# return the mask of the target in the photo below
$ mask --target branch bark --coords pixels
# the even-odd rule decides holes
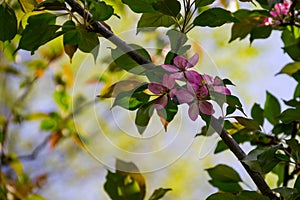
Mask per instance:
[[[252,179],[262,194],[268,197],[273,200],[279,199],[272,191],[263,178],[260,173],[251,170],[249,166],[245,164],[242,160],[247,154],[242,150],[238,144],[228,133],[223,127],[221,122],[219,122],[216,118],[212,116],[211,121],[212,126],[220,136],[235,156],[236,156]],[[96,21],[91,24],[95,32],[100,33],[102,36],[110,41],[118,47],[123,50],[123,52],[127,54],[134,60],[139,64],[148,66],[150,68],[154,68],[155,65],[146,59],[118,37],[111,31],[107,28],[100,22]],[[71,10],[76,12],[83,17],[87,17],[88,20],[92,20],[92,16],[89,11],[85,9],[75,0],[65,0],[70,6],[73,9]]]

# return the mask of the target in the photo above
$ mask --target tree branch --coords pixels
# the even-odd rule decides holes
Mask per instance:
[[[259,189],[263,195],[267,196],[272,200],[278,199],[267,184],[263,178],[260,173],[251,170],[249,166],[245,164],[242,160],[246,155],[244,151],[240,147],[237,142],[233,139],[223,127],[221,123],[214,117],[212,115],[211,122],[212,126],[219,134],[222,139],[233,153],[239,160]],[[102,24],[97,21],[91,24],[95,32],[100,33],[102,36],[110,41],[122,50],[138,63],[142,65],[146,65],[145,64],[151,68],[155,67],[155,65],[138,53],[132,48],[127,44],[115,35],[107,28]],[[76,12],[83,17],[87,17],[88,21],[92,20],[92,15],[85,9],[75,0],[65,0],[71,6],[72,10]]]
[[[238,159],[241,163],[256,185],[263,195],[267,196],[271,199],[278,199],[267,184],[259,172],[256,172],[250,169],[250,167],[241,160],[245,158],[246,154],[241,148],[239,145],[230,135],[223,127],[221,121],[220,121],[213,116],[211,118],[211,125],[220,136],[224,142],[229,148],[231,151]]]

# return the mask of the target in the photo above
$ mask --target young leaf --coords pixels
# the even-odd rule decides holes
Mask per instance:
[[[172,16],[176,18],[179,13],[181,8],[180,2],[176,0],[158,0],[157,3],[154,3],[153,6],[154,9],[166,15]]]
[[[7,5],[6,3],[2,3],[0,6],[0,28],[1,26],[0,33],[0,41],[4,41],[9,40],[9,41],[13,39],[17,33],[17,19],[14,10]]]
[[[138,22],[137,29],[138,27],[138,32],[140,31],[139,28],[146,28],[150,30],[151,29],[155,29],[159,27],[169,27],[175,23],[174,19],[170,16],[159,12],[154,12],[156,13],[146,13],[142,14],[142,15]]]
[[[251,117],[261,125],[263,125],[264,121],[264,111],[260,106],[260,105],[256,103],[252,106],[251,113]]]
[[[212,180],[216,181],[225,182],[238,182],[242,181],[238,173],[232,168],[228,166],[223,164],[220,164],[216,166],[215,167],[206,169],[206,170],[209,174],[212,179]]]
[[[233,16],[231,12],[228,11],[221,8],[212,8],[203,12],[198,16],[195,19],[193,23],[194,25],[199,26],[203,26],[216,27],[221,26],[226,23],[228,23],[235,22],[236,20]]]
[[[244,114],[245,114],[243,110],[242,105],[239,99],[238,98],[238,97],[231,95],[226,95],[226,100],[227,104],[231,107],[239,110]]]
[[[21,9],[26,13],[32,12],[37,5],[37,1],[35,0],[18,0],[21,6]]]
[[[281,110],[281,108],[279,102],[276,97],[274,97],[271,93],[267,92],[266,93],[266,99],[264,107],[264,112],[265,116],[270,123],[274,125],[278,124],[279,122],[279,117]]]
[[[276,74],[276,75],[281,74],[286,74],[290,76],[291,76],[299,70],[300,70],[300,62],[292,62],[294,63],[289,63],[284,66],[281,70],[281,71]]]
[[[167,192],[173,190],[169,188],[158,188],[160,189],[156,189],[152,194],[149,199],[150,200],[157,200],[163,198]]]
[[[153,114],[154,110],[154,106],[155,100],[153,100],[143,105],[138,109],[136,114],[135,123],[137,127],[139,133],[142,134],[145,130],[149,122],[151,117]]]

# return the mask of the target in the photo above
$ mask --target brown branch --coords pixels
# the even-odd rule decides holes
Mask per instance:
[[[220,136],[224,142],[229,148],[231,151],[238,159],[241,163],[256,185],[263,195],[267,196],[271,199],[278,199],[267,184],[261,175],[261,174],[250,169],[250,167],[242,161],[244,157],[245,159],[246,154],[241,148],[239,145],[223,127],[222,122],[217,119],[213,116],[211,118],[211,125]]]
[[[244,151],[240,147],[237,143],[228,133],[223,127],[221,123],[214,117],[211,118],[211,123],[214,129],[218,132],[220,136],[229,148],[233,153],[239,160],[259,189],[263,195],[268,196],[271,200],[279,199],[271,190],[263,178],[260,173],[251,170],[249,166],[245,164],[242,160],[246,155]],[[153,64],[138,53],[123,41],[115,35],[107,28],[102,24],[97,21],[92,23],[92,26],[95,32],[99,33],[114,44],[121,49],[127,54],[134,60],[138,63],[142,65],[147,65],[150,69],[156,66]],[[72,10],[76,12],[83,17],[87,17],[90,22],[92,19],[92,15],[85,9],[75,0],[65,0],[71,6]]]

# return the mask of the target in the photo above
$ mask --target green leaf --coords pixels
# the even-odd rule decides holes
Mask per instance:
[[[281,70],[281,71],[276,74],[286,74],[290,76],[291,76],[299,70],[300,70],[300,62],[292,62],[294,63],[289,63],[284,66]]]
[[[300,194],[300,176],[298,176],[294,184],[294,188],[297,189],[297,190]]]
[[[61,121],[61,118],[57,113],[53,112],[49,114],[49,118],[42,120],[40,125],[40,129],[43,130],[47,130],[45,131],[52,130],[58,130],[60,121]]]
[[[215,187],[216,187],[220,190],[224,192],[227,192],[234,193],[242,191],[242,187],[238,184],[240,183],[234,182],[224,182],[212,180],[209,180],[209,183]]]
[[[158,188],[160,189],[156,189],[152,194],[149,199],[150,200],[157,200],[163,198],[167,192],[173,190],[169,188]]]
[[[89,9],[93,17],[93,20],[98,21],[104,21],[108,19],[114,14],[114,10],[112,6],[111,5],[107,5],[104,1],[97,2],[99,1],[96,1],[92,3]]]
[[[235,118],[239,123],[239,124],[243,125],[245,128],[252,131],[257,130],[261,130],[260,126],[258,122],[254,120],[242,117],[237,116],[232,118]]]
[[[239,110],[244,114],[245,114],[243,110],[242,105],[238,97],[231,95],[226,95],[226,103],[231,107]]]
[[[164,126],[165,130],[166,131],[167,131],[167,127],[169,123],[173,120],[178,111],[178,107],[173,101],[169,100],[168,104],[166,105],[164,109],[157,110],[157,114],[161,117],[161,120]]]
[[[251,113],[251,117],[255,120],[261,125],[263,125],[264,121],[264,111],[260,106],[260,105],[256,103],[252,106]]]
[[[143,105],[138,109],[136,114],[135,123],[137,127],[139,133],[142,134],[145,130],[149,122],[152,115],[153,115],[154,109],[155,100],[153,100]]]
[[[120,48],[115,48],[117,49],[112,49],[111,52],[112,57],[117,65],[123,69],[131,73],[142,75],[145,71],[145,68],[139,64],[128,55],[123,52]],[[143,56],[150,61],[151,59],[150,55],[149,54],[145,49],[138,45],[134,44],[130,44],[131,47],[137,52]]]
[[[23,200],[45,200],[47,199],[37,194],[32,194],[30,195]]]
[[[263,173],[267,173],[271,171],[280,161],[276,156],[276,154],[275,154],[278,149],[282,147],[281,145],[277,145],[272,147],[271,147],[267,149],[259,155],[257,157],[259,163],[261,167]]]
[[[187,49],[186,49],[184,45],[188,40],[187,36],[184,34],[176,30],[169,30],[167,33],[167,35],[169,39],[171,47],[171,51],[168,54],[165,60],[165,64],[171,64],[172,60],[176,54],[179,55],[181,55],[185,53]],[[166,62],[168,59],[168,63]]]
[[[279,122],[279,117],[281,110],[281,108],[279,102],[276,97],[275,97],[270,93],[267,90],[266,95],[266,99],[264,107],[264,112],[265,116],[270,123],[274,125],[278,124]]]
[[[99,40],[96,33],[87,31],[86,29],[81,29],[79,30],[80,34],[80,41],[78,43],[78,48],[82,51],[87,53],[91,53],[93,50],[98,49],[99,49]]]
[[[220,164],[216,166],[215,167],[206,169],[206,170],[209,174],[212,179],[212,180],[222,182],[237,182],[242,181],[238,173],[232,168],[228,166],[223,164]]]
[[[285,52],[295,61],[300,61],[300,40],[298,32],[299,32],[299,28],[293,27],[294,33],[292,30],[286,29],[282,32],[281,38],[284,43],[284,52]]]
[[[157,28],[158,27],[169,27],[174,24],[175,24],[175,22],[173,18],[171,16],[163,14],[163,13],[156,12],[154,13],[146,13],[142,14],[142,15],[138,22],[137,28],[138,28],[138,32],[140,31],[139,29],[142,28],[148,28],[145,30],[152,30]]]
[[[63,32],[62,31],[58,32],[56,31],[61,27],[57,25],[55,25],[56,17],[55,15],[48,13],[44,13],[42,14],[34,15],[29,17],[28,19],[28,23],[25,29],[22,33],[22,36],[19,44],[18,49],[22,49],[30,51],[31,51],[32,55],[36,49],[37,50],[39,47],[48,42],[63,34]]]
[[[21,6],[22,10],[26,13],[32,12],[37,5],[37,1],[35,0],[18,0]]]
[[[203,12],[198,16],[195,19],[193,23],[194,25],[199,26],[203,26],[216,27],[221,26],[226,23],[228,23],[235,22],[236,20],[233,16],[231,12],[228,11],[221,8],[212,8]]]
[[[115,99],[114,104],[113,102],[113,107],[116,106],[120,106],[126,109],[131,110],[135,110],[145,103],[147,103],[150,97],[148,94],[144,93],[144,90],[148,88],[148,84],[144,84],[130,91],[124,92],[119,93]]]
[[[177,17],[180,11],[181,7],[181,5],[179,1],[175,0],[158,0],[157,3],[154,3],[153,6],[154,9],[162,13],[163,14],[175,17]]]
[[[66,4],[60,0],[46,0],[42,2],[37,5],[34,10],[36,11],[45,10],[65,10],[66,8]]]
[[[287,109],[281,113],[280,118],[283,123],[287,124],[294,121],[300,121],[300,109],[299,107],[295,109]]]
[[[148,2],[144,0],[122,0],[123,3],[129,6],[131,10],[137,13],[143,13],[156,12],[152,5],[152,3],[154,3],[158,1],[156,0],[149,2]]]
[[[106,181],[104,185],[104,189],[108,195],[109,195],[112,200],[123,200],[123,199],[119,194],[119,192],[118,185],[122,185],[123,179],[124,179],[123,175],[119,173],[115,173],[108,171],[108,172],[106,176]]]
[[[277,187],[281,185],[283,183],[284,177],[284,173],[285,175],[284,171],[285,165],[284,163],[279,163],[279,164],[275,166],[272,170],[272,172],[278,176],[277,185]]]
[[[3,41],[9,40],[9,41],[13,39],[17,33],[17,19],[14,10],[7,5],[6,3],[2,3],[0,6],[0,28],[1,26],[0,33],[0,40]]]
[[[283,187],[279,187],[271,190],[273,190],[273,191],[280,194],[280,196],[284,198],[284,199],[288,199],[291,195],[297,192],[298,191],[294,188]]]
[[[211,195],[205,200],[238,200],[236,196],[230,193],[216,193]]]
[[[78,48],[78,44],[81,38],[80,32],[76,29],[76,25],[72,20],[68,20],[63,24],[62,29],[65,32],[63,36],[63,41],[65,53],[69,56],[71,62],[74,54],[77,50]]]
[[[216,0],[196,0],[195,2],[195,6],[198,8],[206,6],[211,4]]]
[[[233,138],[238,144],[246,142],[250,140],[251,138],[252,137],[248,134],[243,133],[242,131],[239,131],[230,136],[234,137]],[[214,152],[216,154],[221,152],[227,149],[228,149],[228,147],[224,142],[223,140],[222,140],[218,142],[216,148]]]
[[[300,98],[300,84],[299,82],[295,89],[294,94],[294,99],[298,98],[299,96]]]
[[[251,43],[256,39],[264,39],[268,38],[271,34],[272,30],[273,30],[271,26],[259,26],[259,27],[252,29],[250,33],[250,43]]]
[[[69,95],[66,91],[57,91],[57,90],[53,93],[53,97],[56,103],[59,107],[65,111],[67,111],[69,108],[71,99]]]
[[[239,194],[237,199],[240,200],[269,200],[269,198],[258,193],[254,191],[247,191],[245,190],[243,191]]]

